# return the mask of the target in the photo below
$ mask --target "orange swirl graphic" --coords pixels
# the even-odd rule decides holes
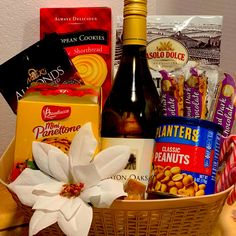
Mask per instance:
[[[86,85],[92,85],[97,87],[101,87],[106,78],[108,72],[106,63],[105,61],[100,55],[96,54],[86,54],[82,55],[79,55],[73,58],[72,61],[76,68],[80,76]]]

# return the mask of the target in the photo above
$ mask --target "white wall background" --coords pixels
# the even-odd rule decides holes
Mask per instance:
[[[122,14],[123,4],[123,0],[49,0],[42,0],[38,1],[34,0],[24,0],[18,1],[0,0],[0,64],[15,55],[35,42],[39,40],[39,7],[70,7],[93,6],[107,6],[112,8],[114,22],[113,23],[113,27],[115,24],[115,17]],[[177,14],[186,15],[224,15],[222,53],[221,64],[224,69],[230,72],[236,72],[236,60],[235,56],[236,50],[236,4],[235,0],[207,0],[190,0],[186,1],[180,0],[148,0],[148,14],[171,15]],[[14,135],[15,129],[15,116],[10,109],[3,98],[0,95],[0,156]],[[10,78],[0,78],[1,79],[11,79]]]

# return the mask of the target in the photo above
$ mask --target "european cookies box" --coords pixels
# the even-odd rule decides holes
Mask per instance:
[[[100,144],[100,98],[98,89],[86,86],[79,87],[76,85],[61,85],[54,87],[44,85],[40,87],[33,87],[28,90],[26,94],[18,103],[15,149],[14,158],[15,162],[14,166],[15,166],[12,178],[16,177],[25,167],[33,167],[34,164],[32,156],[32,141],[38,141],[48,143],[60,148],[63,152],[67,153],[69,149],[72,140],[74,136],[84,123],[91,122],[94,135]],[[98,146],[98,151],[100,147]]]
[[[58,34],[65,49],[69,57],[72,61],[78,71],[80,76],[86,85],[98,86],[102,88],[103,98],[104,102],[110,90],[112,81],[111,72],[111,31],[112,27],[111,14],[111,9],[107,7],[82,7],[78,8],[40,8],[40,36],[41,40],[45,35],[54,32]]]

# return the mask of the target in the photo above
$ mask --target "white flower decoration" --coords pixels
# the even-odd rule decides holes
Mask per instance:
[[[91,224],[93,214],[91,204],[95,207],[109,207],[115,199],[121,196],[127,196],[123,189],[123,183],[110,179],[110,177],[124,169],[128,161],[131,149],[127,146],[119,145],[108,148],[100,152],[93,158],[94,153],[97,145],[97,141],[92,132],[91,123],[88,123],[81,127],[72,141],[68,155],[64,153],[59,149],[51,145],[40,142],[33,142],[32,146],[32,150],[35,161],[40,170],[34,170],[26,168],[15,181],[8,185],[11,190],[15,192],[21,202],[26,205],[32,207],[35,211],[30,221],[29,230],[29,235],[35,235],[41,230],[57,222],[62,231],[69,236],[79,235],[83,236],[88,234]]]

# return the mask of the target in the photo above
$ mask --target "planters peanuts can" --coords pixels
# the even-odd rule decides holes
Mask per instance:
[[[216,174],[218,167],[218,159],[220,150],[222,127],[219,125],[206,120],[197,119],[172,116],[173,117],[165,117],[160,124],[157,129],[154,148],[154,152],[151,173],[147,191],[150,195],[158,193],[165,196],[198,196],[215,193],[215,188]]]

